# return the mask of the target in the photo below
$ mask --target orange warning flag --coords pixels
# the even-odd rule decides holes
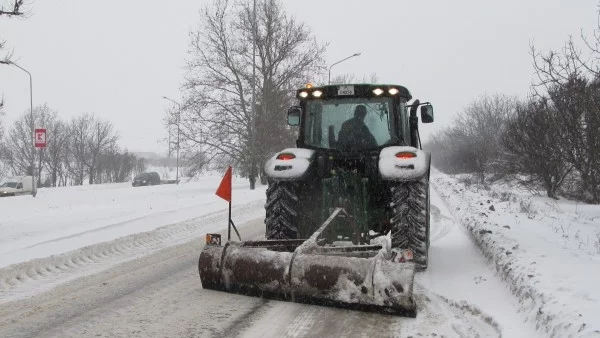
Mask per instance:
[[[229,202],[231,202],[232,182],[232,168],[233,167],[229,166],[216,192],[216,195],[220,197]]]

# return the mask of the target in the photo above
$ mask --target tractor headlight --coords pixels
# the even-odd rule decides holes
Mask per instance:
[[[305,98],[308,96],[308,92],[304,91],[302,92],[300,92],[299,95],[300,97]]]
[[[388,92],[390,95],[394,95],[398,93],[400,91],[396,88],[390,88],[388,91]]]
[[[373,90],[373,94],[375,94],[377,96],[381,95],[381,93],[382,95],[384,91],[380,88],[377,88]]]
[[[322,96],[322,91],[318,90],[316,90],[312,92],[312,94],[313,96],[318,98]]]

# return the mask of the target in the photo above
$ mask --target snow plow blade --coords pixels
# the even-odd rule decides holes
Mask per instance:
[[[413,286],[415,267],[414,263],[400,263],[389,260],[380,245],[363,245],[332,247],[320,245],[319,236],[328,225],[344,209],[338,208],[311,238],[304,240],[268,240],[262,241],[228,242],[225,246],[215,245],[205,245],[199,260],[199,273],[203,288],[290,301],[412,317],[416,317],[416,308],[413,298]]]

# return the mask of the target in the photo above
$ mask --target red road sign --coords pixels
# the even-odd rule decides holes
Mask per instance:
[[[39,128],[35,129],[35,141],[34,141],[36,149],[37,148],[45,148],[46,146],[46,129],[44,128]]]

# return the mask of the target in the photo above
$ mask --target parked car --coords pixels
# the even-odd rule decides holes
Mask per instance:
[[[13,196],[17,195],[30,194],[32,191],[32,176],[15,176],[0,185],[0,197]]]
[[[160,185],[161,183],[160,175],[156,172],[144,172],[135,176],[134,181],[133,179],[132,186],[134,187],[141,186]]]

